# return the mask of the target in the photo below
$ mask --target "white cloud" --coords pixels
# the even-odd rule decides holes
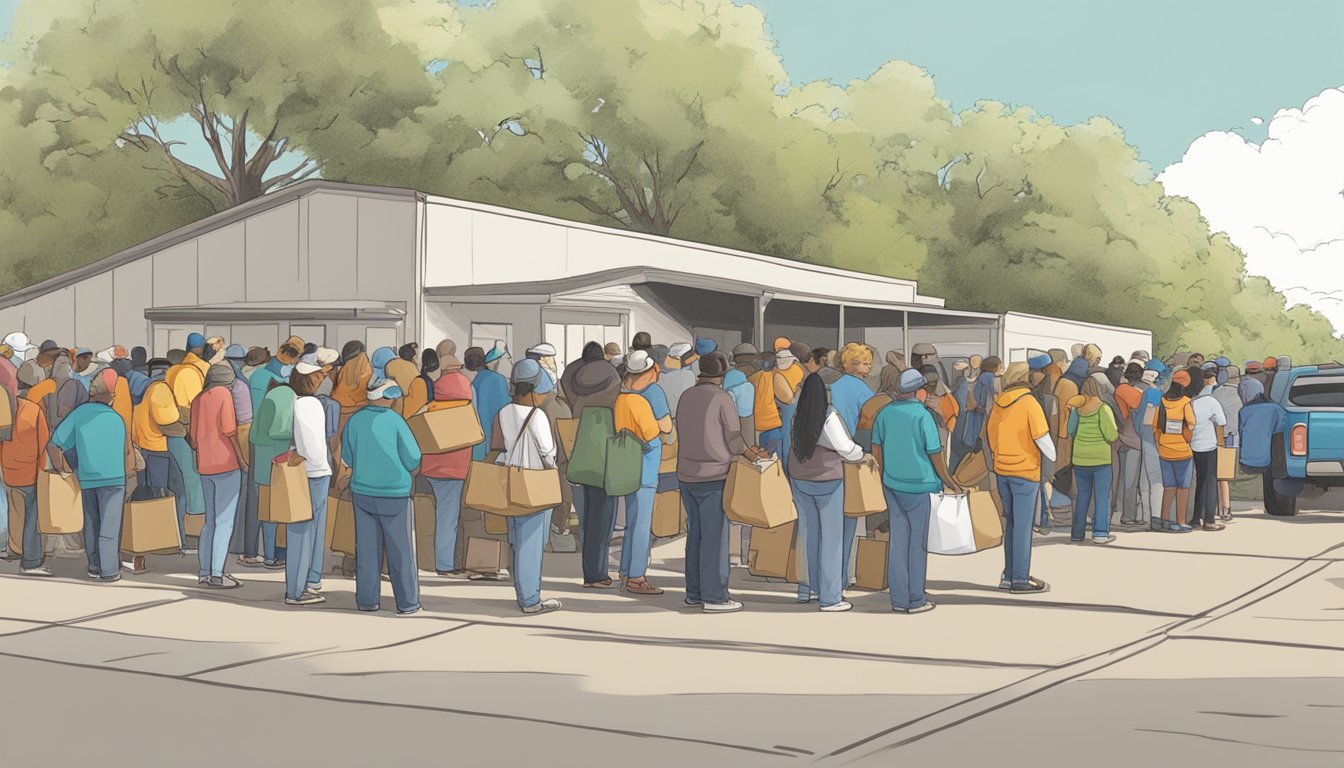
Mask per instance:
[[[1248,273],[1265,276],[1294,303],[1306,303],[1329,317],[1339,335],[1344,335],[1344,88],[1332,88],[1309,100],[1302,109],[1280,109],[1269,122],[1267,139],[1259,146],[1232,132],[1215,131],[1198,138],[1190,147],[1181,161],[1168,167],[1158,176],[1168,193],[1188,197],[1198,205],[1214,232],[1224,232],[1246,253]]]
[[[1254,125],[1258,126],[1263,124],[1263,118],[1256,116],[1250,118],[1250,122]]]

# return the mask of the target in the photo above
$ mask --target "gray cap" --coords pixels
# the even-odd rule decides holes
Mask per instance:
[[[916,392],[926,386],[928,382],[924,375],[915,369],[907,369],[900,374],[898,381],[898,394],[911,394]]]
[[[733,356],[736,357],[745,355],[754,356],[760,354],[753,344],[747,343],[742,343],[733,347],[732,352]]]

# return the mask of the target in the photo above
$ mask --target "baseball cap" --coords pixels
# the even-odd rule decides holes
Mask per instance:
[[[910,394],[916,392],[926,386],[928,382],[925,376],[916,369],[907,369],[900,374],[898,381],[898,393],[903,394]]]
[[[233,360],[244,360],[247,356],[248,352],[246,348],[239,344],[230,344],[225,350],[225,358]]]
[[[393,400],[402,396],[402,391],[394,380],[386,379],[380,379],[370,383],[367,390],[366,396],[369,401],[375,401],[381,399]]]
[[[186,346],[187,350],[205,346],[206,341],[204,336],[202,334],[193,332],[187,337]]]
[[[787,348],[792,344],[791,340],[785,337],[777,337],[773,343],[773,351],[777,352],[783,349]]]
[[[1201,366],[1201,370],[1207,374],[1210,373],[1216,373],[1219,366],[1215,361],[1207,361]]]
[[[1214,361],[1218,367],[1223,368],[1230,366],[1231,362],[1229,358],[1220,356]]]
[[[654,367],[654,362],[652,358],[646,350],[636,350],[628,355],[625,360],[626,374],[636,375],[645,373]]]
[[[510,357],[507,348],[501,343],[497,343],[485,356],[485,363],[491,363],[503,358]]]
[[[535,386],[535,394],[548,394],[555,390],[556,386],[556,382],[553,376],[548,371],[543,368],[541,380]]]
[[[525,359],[515,364],[512,370],[511,379],[514,384],[530,384],[538,388],[545,377],[541,367],[537,360]]]
[[[93,351],[87,347],[78,347],[75,351],[75,358],[88,355],[92,357]]]
[[[741,343],[732,348],[732,353],[735,358],[741,356],[755,356],[760,354],[753,344],[747,343]]]
[[[3,343],[11,348],[15,353],[20,355],[35,348],[26,334],[21,332],[14,332],[4,338]]]
[[[258,366],[265,365],[271,358],[269,350],[262,347],[252,347],[247,353],[245,359],[245,365],[252,366]]]
[[[122,359],[127,357],[127,351],[124,346],[115,345],[97,353],[96,359],[105,363],[110,363],[118,359]]]
[[[1029,358],[1027,362],[1030,370],[1042,370],[1052,364],[1053,361],[1049,354],[1040,354]]]
[[[537,355],[542,357],[555,356],[557,352],[554,346],[548,343],[541,343],[529,348],[525,353],[531,355]]]
[[[299,358],[302,354],[305,344],[303,340],[296,336],[291,336],[283,342],[280,349],[275,356],[282,364],[289,365],[297,363]],[[292,348],[293,353],[287,352],[284,347]]]
[[[1186,369],[1181,369],[1171,376],[1172,383],[1177,383],[1184,387],[1187,387],[1191,385],[1191,377]]]
[[[60,350],[59,345],[53,340],[48,339],[42,342],[39,348],[39,352],[42,353],[56,352]]]
[[[680,360],[693,350],[692,344],[685,342],[678,342],[671,345],[668,350],[668,356],[672,358]]]
[[[702,356],[706,355],[718,349],[717,343],[711,339],[705,338],[696,338],[694,344],[694,349],[697,355]]]

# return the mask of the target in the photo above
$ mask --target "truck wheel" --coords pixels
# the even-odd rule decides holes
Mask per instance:
[[[1276,492],[1271,473],[1266,473],[1263,477],[1264,500],[1266,513],[1271,516],[1281,516],[1286,517],[1297,516],[1297,498],[1293,496],[1286,496]]]

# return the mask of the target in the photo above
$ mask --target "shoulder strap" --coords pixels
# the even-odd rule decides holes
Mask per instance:
[[[538,409],[536,406],[533,406],[524,420],[515,439],[515,445],[521,440],[527,429],[528,425]]]

